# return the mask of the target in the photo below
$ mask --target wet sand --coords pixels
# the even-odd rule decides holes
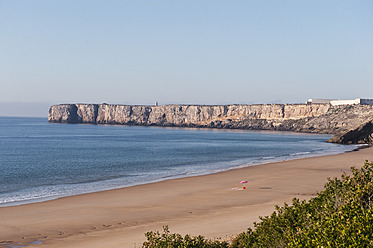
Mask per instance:
[[[308,199],[323,189],[328,177],[340,176],[344,172],[349,172],[351,166],[361,167],[365,160],[373,161],[373,147],[342,154],[271,163],[223,172],[215,174],[177,179],[120,189],[74,196],[38,203],[9,207],[0,208],[0,247],[10,247],[5,244],[26,244],[30,247],[50,248],[73,247],[87,248],[104,247],[140,247],[145,238],[144,232],[154,230],[162,230],[162,225],[168,225],[171,232],[177,232],[182,234],[203,235],[209,238],[222,238],[227,239],[253,226],[253,221],[257,221],[259,216],[268,215],[273,212],[275,204],[281,205],[285,202],[290,202],[293,197]],[[247,180],[246,189],[242,190],[241,180]],[[41,245],[30,243],[38,240],[42,241]]]

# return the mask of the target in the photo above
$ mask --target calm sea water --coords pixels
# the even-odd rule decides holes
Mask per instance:
[[[97,125],[59,124],[48,123],[46,118],[22,118],[0,117],[0,206],[15,205],[51,199],[59,197],[141,184],[173,178],[212,173],[237,167],[301,157],[340,153],[354,149],[354,146],[345,146],[326,143],[330,135],[312,135],[281,132],[270,132],[227,130],[169,128]]]

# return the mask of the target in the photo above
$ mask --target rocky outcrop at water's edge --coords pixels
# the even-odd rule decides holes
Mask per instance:
[[[363,124],[357,128],[343,133],[338,135],[336,135],[328,140],[328,142],[332,143],[349,144],[373,144],[373,120],[372,120]]]
[[[65,123],[117,124],[125,125],[192,127],[238,129],[292,131],[298,132],[317,133],[339,134],[357,128],[368,119],[373,119],[373,105],[352,105],[332,106],[328,104],[275,104],[239,105],[166,105],[156,106],[134,105],[88,104],[63,104],[51,106],[49,111],[48,122]],[[372,140],[364,139],[364,142]]]

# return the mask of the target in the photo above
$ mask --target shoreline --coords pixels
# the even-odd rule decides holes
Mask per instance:
[[[45,202],[0,208],[0,215],[3,219],[0,225],[0,247],[10,247],[5,244],[26,244],[30,247],[49,247],[53,248],[70,247],[100,247],[104,244],[109,247],[141,247],[141,243],[145,240],[144,232],[156,230],[162,231],[162,225],[169,225],[171,232],[177,232],[182,234],[203,235],[209,238],[228,238],[246,230],[247,227],[252,227],[252,222],[257,221],[259,216],[268,215],[273,212],[275,204],[281,205],[285,202],[290,202],[293,197],[308,199],[315,195],[316,191],[321,191],[328,177],[340,176],[344,172],[348,172],[351,166],[361,167],[366,159],[373,161],[373,147],[346,153],[298,159],[269,163],[205,175],[175,179],[118,189],[65,197]],[[240,180],[248,180],[247,190],[232,190],[240,186]],[[43,243],[37,244],[30,244],[39,240]]]
[[[357,144],[345,146],[347,147],[351,147],[351,149],[343,151],[331,151],[319,153],[315,151],[316,152],[309,152],[298,154],[289,154],[285,156],[276,157],[260,158],[262,159],[251,161],[253,162],[233,166],[221,169],[216,169],[202,172],[186,174],[180,174],[171,176],[164,178],[153,179],[149,181],[138,183],[134,183],[130,184],[111,187],[82,192],[67,194],[57,195],[53,195],[32,199],[26,199],[12,202],[0,203],[0,208],[7,207],[20,206],[29,204],[40,203],[63,198],[67,197],[76,196],[87,194],[107,191],[126,188],[155,183],[171,180],[185,178],[200,176],[211,175],[218,173],[226,172],[231,170],[242,169],[254,166],[258,166],[270,163],[283,162],[298,159],[326,156],[346,153],[360,150],[368,147],[371,145]],[[272,132],[279,132],[277,131],[269,131]]]

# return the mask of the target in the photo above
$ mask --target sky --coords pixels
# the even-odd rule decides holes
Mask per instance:
[[[373,98],[373,1],[369,0],[262,0],[177,0],[67,0],[61,1],[39,0],[0,0],[0,115],[47,116],[49,105],[63,103],[100,103],[131,104],[167,104],[302,103],[311,98],[346,99]]]

